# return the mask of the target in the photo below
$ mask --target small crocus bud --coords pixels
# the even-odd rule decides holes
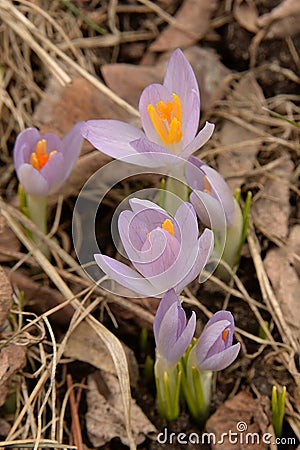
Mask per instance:
[[[232,345],[234,329],[234,320],[232,314],[228,311],[217,311],[206,324],[198,341],[192,350],[190,355],[195,366],[200,370],[208,370],[215,371],[222,370],[229,366],[236,358],[240,349],[240,344],[238,343]]]
[[[55,133],[49,133],[41,135],[36,128],[27,128],[19,134],[16,140],[14,148],[14,159],[15,169],[20,183],[25,193],[31,195],[41,197],[45,197],[52,193],[57,191],[68,177],[79,154],[82,146],[81,127],[82,123],[77,123],[67,135],[61,140]]]
[[[232,345],[234,329],[234,322],[232,314],[227,311],[219,311],[213,315],[204,328],[200,337],[192,347],[185,360],[182,383],[184,396],[191,414],[199,423],[203,424],[207,418],[209,414],[211,403],[211,388],[213,371],[217,371],[222,370],[229,366],[236,358],[240,349],[240,343]]]
[[[241,210],[223,177],[215,170],[196,157],[191,156],[186,166],[186,177],[189,184],[193,191],[190,196],[190,200],[194,207],[198,216],[203,224],[215,231],[215,253],[216,257],[220,257],[232,267],[236,266],[239,260],[241,247],[243,242],[243,231],[244,225]]]
[[[154,368],[157,391],[157,398],[160,415],[170,421],[178,417],[180,410],[179,402],[180,398],[181,372],[177,366],[179,361],[186,351],[192,340],[196,324],[196,317],[194,311],[187,324],[186,315],[174,290],[173,288],[165,293],[161,301],[156,313],[153,326],[156,345],[156,360]]]
[[[137,293],[145,296],[162,297],[165,292],[173,287],[178,294],[186,286],[197,277],[207,263],[213,249],[213,234],[211,230],[205,229],[200,238],[196,214],[191,204],[187,202],[181,203],[173,217],[164,210],[151,201],[134,198],[129,200],[131,210],[122,211],[118,220],[118,226],[120,237],[126,253],[135,270],[121,262],[102,254],[93,255],[100,268],[115,281]]]
[[[165,293],[160,303],[155,316],[153,326],[156,346],[157,358],[164,361],[166,367],[174,367],[185,352],[192,340],[194,334],[196,323],[196,317],[194,311],[187,324],[186,315],[173,288]]]

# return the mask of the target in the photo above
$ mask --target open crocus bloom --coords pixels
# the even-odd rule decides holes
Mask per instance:
[[[37,128],[27,128],[19,134],[16,140],[14,150],[14,160],[15,168],[19,181],[23,188],[26,194],[42,197],[44,197],[58,190],[69,175],[74,164],[80,152],[82,144],[82,137],[80,131],[82,123],[77,123],[71,130],[62,140],[55,133],[48,133],[41,136]]]
[[[192,340],[196,325],[196,316],[194,311],[188,323],[187,322],[185,313],[173,288],[165,293],[159,305],[154,319],[153,328],[156,345],[157,357],[165,362],[166,365],[172,367],[178,362],[185,352]]]
[[[222,370],[229,366],[236,358],[240,349],[240,345],[239,343],[232,345],[234,329],[234,320],[232,314],[228,311],[217,311],[207,323],[198,341],[192,350],[189,356],[191,359],[193,364],[200,370],[204,370],[215,371]]]
[[[199,239],[199,232],[196,214],[191,204],[187,202],[181,203],[173,218],[163,209],[151,201],[134,198],[129,201],[132,210],[126,210],[121,213],[118,220],[118,227],[121,240],[128,257],[136,270],[110,257],[100,254],[94,255],[96,261],[102,270],[114,280],[133,291],[145,296],[161,297],[167,291],[173,287],[178,294],[188,284],[195,279],[205,266],[213,250],[213,234],[211,230],[205,229]]]
[[[165,165],[167,161],[170,166],[170,155],[176,155],[181,157],[173,160],[178,163],[182,160],[186,160],[190,155],[206,143],[213,133],[214,125],[207,122],[202,130],[197,134],[200,114],[200,96],[197,81],[191,66],[181,51],[178,49],[173,52],[168,64],[163,84],[152,84],[145,88],[140,97],[139,109],[144,132],[138,128],[120,121],[110,120],[91,120],[86,122],[82,129],[83,136],[101,151],[114,158],[134,157],[127,161],[148,167],[159,167]]]

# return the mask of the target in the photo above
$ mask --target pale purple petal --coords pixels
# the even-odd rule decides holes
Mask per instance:
[[[212,230],[205,229],[198,241],[198,246],[196,256],[192,251],[189,258],[182,267],[184,267],[184,271],[182,271],[182,275],[176,287],[176,293],[180,293],[184,287],[188,285],[191,282],[200,274],[207,263],[212,253],[214,245],[214,238]]]
[[[158,276],[164,276],[168,278],[172,278],[172,269],[177,260],[180,249],[180,244],[177,239],[164,229],[158,228],[151,232],[144,245],[140,253],[140,259],[138,263],[134,262],[133,263],[139,272],[141,273],[152,282],[151,278]]]
[[[190,96],[190,100],[185,108],[182,105],[182,131],[183,133],[181,143],[182,141],[182,147],[183,149],[189,145],[194,139],[196,135],[199,125],[199,106],[200,106],[198,94],[193,91]]]
[[[205,173],[202,169],[202,167],[206,165],[202,160],[197,157],[193,156],[190,156],[186,164],[185,171],[185,175],[188,183],[191,188],[190,189],[203,191],[205,188],[204,179]]]
[[[37,196],[46,197],[49,192],[49,186],[47,182],[38,170],[34,169],[32,165],[28,164],[22,164],[19,168],[17,173],[19,181],[23,188],[26,193]]]
[[[186,159],[191,155],[197,150],[199,149],[209,140],[213,133],[215,125],[211,123],[207,122],[206,122],[205,126],[202,128],[193,141],[184,148],[181,153],[181,156]]]
[[[64,167],[65,176],[64,174],[64,181],[67,179],[80,153],[82,145],[83,140],[81,134],[81,129],[84,122],[78,122],[64,137],[62,141],[63,145]]]
[[[209,194],[201,191],[196,190],[191,193],[190,197],[190,201],[195,209],[200,220],[201,220],[202,224],[208,227],[213,228],[219,231],[225,229],[227,225],[225,213],[222,204],[216,199]]]
[[[149,229],[144,222],[140,221],[132,211],[126,210],[122,211],[118,219],[118,227],[120,238],[128,257],[132,261],[137,261],[139,258],[139,253],[146,239]],[[132,219],[135,217],[135,220]]]
[[[203,362],[206,358],[210,349],[214,344],[225,329],[230,327],[231,323],[227,320],[218,320],[218,321],[205,328],[202,333],[195,347],[195,352],[197,363],[201,368]]]
[[[173,304],[178,304],[176,305],[180,306],[180,304],[177,296],[174,290],[175,289],[170,289],[165,293],[160,302],[155,315],[153,323],[153,328],[155,340],[157,343],[158,332],[161,325],[161,322],[166,313]]]
[[[229,366],[237,357],[238,354],[240,350],[240,343],[238,343],[234,345],[227,348],[222,352],[214,355],[206,359],[200,364],[199,369],[202,370],[210,370],[215,371],[222,370]]]
[[[122,263],[116,260],[105,255],[99,254],[95,254],[94,257],[96,262],[101,269],[110,277],[117,282],[133,291],[145,296],[150,296],[157,297],[157,289],[150,284],[148,280],[143,277],[134,270]]]
[[[174,218],[177,224],[180,231],[181,240],[184,244],[184,245],[188,252],[190,248],[194,247],[197,241],[199,232],[197,218],[196,213],[192,205],[186,202],[181,203],[176,212]]]
[[[210,184],[212,188],[212,194],[219,200],[223,207],[225,212],[228,223],[228,225],[232,225],[235,211],[235,204],[233,195],[228,185],[223,178],[217,171],[210,167],[205,164],[202,168],[203,172],[205,173]]]
[[[147,109],[149,104],[152,104],[155,108],[158,101],[162,100],[165,102],[169,101],[173,101],[172,92],[168,91],[168,89],[162,85],[158,84],[151,84],[144,89],[141,95],[139,103],[139,109],[143,128],[148,139],[158,145],[163,145],[162,141],[157,132],[154,126],[150,117]]]
[[[164,80],[164,84],[171,94],[174,93],[178,95],[181,101],[182,107],[182,127],[183,133],[188,137],[183,139],[186,144],[194,138],[198,128],[200,112],[200,101],[199,90],[197,80],[190,64],[180,49],[176,49],[173,53],[169,61]]]
[[[136,152],[130,144],[130,142],[140,138],[145,137],[144,133],[138,128],[127,123],[115,120],[91,120],[84,123],[81,128],[82,136],[88,140],[95,148],[112,157],[118,159],[126,157],[135,154]]]
[[[64,160],[62,153],[57,153],[52,155],[48,161],[39,171],[41,175],[47,182],[49,186],[49,193],[56,191],[63,183],[65,179]]]
[[[191,342],[195,331],[196,323],[196,317],[195,312],[192,312],[191,318],[189,320],[185,328],[182,332],[181,335],[174,340],[172,335],[173,340],[168,341],[168,333],[171,328],[167,325],[172,325],[168,316],[163,319],[161,330],[161,336],[160,333],[158,338],[160,346],[157,347],[158,353],[163,355],[170,365],[176,364],[184,354]],[[169,317],[168,313],[175,313],[170,310],[174,307],[171,307],[167,314]]]
[[[40,138],[40,132],[35,128],[28,128],[23,131],[19,133],[16,139],[13,153],[14,159],[14,165],[17,173],[20,166],[25,163],[29,163],[31,154],[34,150],[36,144]]]

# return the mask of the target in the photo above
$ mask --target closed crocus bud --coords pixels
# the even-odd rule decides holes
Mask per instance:
[[[240,343],[233,344],[232,346],[234,330],[234,320],[232,314],[228,311],[217,311],[206,324],[198,341],[192,350],[190,356],[193,364],[200,370],[206,370],[215,371],[222,370],[229,366],[236,358],[240,349]]]
[[[68,177],[79,154],[82,146],[81,127],[82,123],[77,123],[65,136],[62,140],[55,133],[48,133],[41,135],[36,128],[27,128],[19,134],[16,140],[14,148],[14,160],[15,168],[19,181],[23,188],[25,194],[41,197],[45,197],[54,192],[58,191],[61,186]]]
[[[165,293],[161,301],[155,316],[153,326],[156,345],[156,360],[154,368],[157,392],[157,398],[160,415],[170,421],[178,417],[180,409],[180,397],[181,377],[182,373],[177,366],[179,361],[186,351],[192,340],[194,334],[196,323],[196,317],[194,311],[187,324],[186,315],[174,290],[174,288]]]
[[[165,292],[173,287],[178,294],[186,286],[197,277],[207,263],[213,249],[213,234],[211,230],[205,229],[200,238],[196,214],[191,204],[187,202],[181,203],[173,217],[164,210],[151,201],[134,198],[129,200],[131,210],[122,211],[118,220],[118,226],[120,237],[126,253],[135,270],[121,262],[105,255],[99,254],[94,255],[96,262],[104,272],[114,280],[135,292],[145,296],[162,297]]]
[[[190,200],[194,207],[198,216],[203,224],[215,231],[215,256],[220,257],[232,267],[235,267],[239,260],[242,243],[243,229],[243,219],[240,207],[235,199],[223,177],[215,170],[196,157],[191,156],[186,166],[186,176],[188,183],[193,190],[190,196]],[[227,274],[223,274],[225,279]]]
[[[187,324],[186,314],[184,310],[181,306],[178,297],[173,288],[165,293],[160,303],[155,316],[153,327],[156,346],[157,358],[164,361],[166,367],[173,367],[180,359],[191,342],[194,334],[196,323],[196,317],[194,311]]]

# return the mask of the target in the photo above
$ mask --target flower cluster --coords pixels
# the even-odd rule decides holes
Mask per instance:
[[[234,322],[231,312],[219,311],[210,318],[199,338],[195,339],[196,316],[194,311],[188,321],[178,296],[184,288],[207,269],[212,260],[223,258],[233,268],[237,266],[241,247],[245,233],[245,219],[238,204],[225,181],[218,172],[192,154],[199,149],[211,138],[215,126],[207,121],[198,133],[200,114],[200,96],[197,81],[191,66],[181,51],[176,49],[169,60],[163,84],[153,84],[145,88],[140,97],[139,108],[143,130],[123,122],[112,120],[91,120],[77,124],[62,140],[52,133],[42,135],[34,128],[25,129],[17,138],[14,151],[15,168],[25,196],[24,210],[46,233],[46,227],[40,222],[46,218],[45,201],[48,195],[58,190],[69,174],[81,149],[82,137],[86,139],[101,151],[114,158],[141,166],[164,169],[167,175],[166,190],[160,203],[134,198],[129,199],[129,209],[123,210],[118,216],[118,233],[130,265],[100,253],[94,255],[96,263],[111,279],[138,295],[162,298],[154,319],[154,334],[156,346],[155,376],[157,389],[158,406],[162,416],[169,420],[175,419],[180,411],[180,400],[184,398],[192,416],[200,421],[205,420],[209,410],[212,372],[224,369],[234,361],[240,349],[240,343],[233,344]]]
[[[232,314],[228,311],[219,311],[212,316],[205,326],[201,335],[197,340],[193,340],[196,324],[196,319],[194,311],[187,324],[186,315],[174,290],[172,289],[165,293],[157,310],[154,320],[154,334],[156,345],[156,355],[155,372],[158,395],[158,405],[162,416],[169,420],[178,417],[180,393],[182,392],[192,416],[199,421],[204,421],[209,412],[211,393],[211,380],[212,372],[222,370],[229,366],[236,358],[240,349],[240,343],[233,344],[234,320]]]

